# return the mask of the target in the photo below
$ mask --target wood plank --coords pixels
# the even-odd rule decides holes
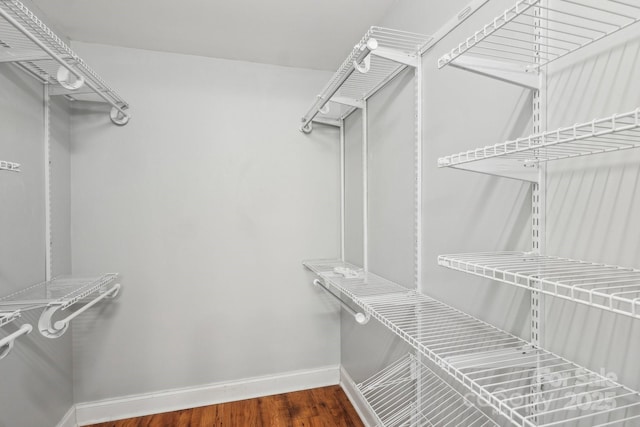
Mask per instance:
[[[265,397],[202,407],[172,412],[97,424],[87,427],[236,427],[365,427],[340,386],[332,386]]]

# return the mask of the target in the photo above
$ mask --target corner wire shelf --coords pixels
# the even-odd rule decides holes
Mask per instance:
[[[439,158],[438,167],[456,167],[475,170],[469,163],[483,161],[490,163],[489,159],[510,161],[514,168],[531,168],[540,162],[544,162],[635,148],[640,147],[640,108],[629,112],[570,126],[493,145]],[[490,173],[493,166],[489,165],[483,171]],[[495,170],[496,175],[501,171]]]
[[[0,160],[0,170],[3,170],[13,172],[21,172],[20,167],[22,166],[18,163],[10,162],[2,160]]]
[[[17,0],[0,0],[0,33],[0,62],[12,62],[42,82],[50,85],[50,95],[64,95],[72,99],[78,99],[79,95],[93,94],[112,106],[111,117],[114,124],[125,125],[131,117],[127,111],[129,104],[114,90],[105,83],[100,77],[51,30],[21,2]]]
[[[345,118],[357,108],[361,107],[364,101],[376,92],[408,66],[417,64],[421,55],[426,49],[432,38],[431,36],[373,26],[355,47],[320,93],[302,120],[301,131],[310,133],[312,121],[328,124],[337,125],[339,121]]]
[[[45,308],[40,318],[39,327],[41,333],[50,338],[56,338],[62,335],[67,329],[69,322],[74,318],[96,303],[106,297],[115,297],[119,291],[121,285],[117,284],[107,289],[118,277],[118,273],[109,273],[99,277],[85,278],[62,277],[40,283],[9,295],[0,299],[0,310],[18,309],[24,311]],[[56,312],[64,310],[92,296],[92,300],[81,308],[60,321],[54,322],[52,317]]]
[[[580,424],[594,427],[636,425],[640,420],[640,393],[615,382],[603,374],[598,374],[436,300],[370,273],[364,273],[361,278],[347,278],[333,271],[337,267],[358,270],[356,266],[340,261],[319,260],[302,263],[328,284],[350,298],[356,304],[449,374],[485,404],[517,426],[552,426]]]
[[[449,64],[455,65],[464,58],[476,58],[508,64],[524,72],[533,71],[631,25],[640,20],[640,3],[636,0],[555,0],[552,6],[543,6],[541,0],[520,0],[438,60],[439,69]],[[542,29],[541,33],[533,35],[536,29]]]
[[[438,256],[438,262],[441,266],[479,276],[564,299],[640,319],[640,270],[610,265],[593,263],[583,261],[524,252],[489,252],[448,255]]]
[[[467,399],[432,371],[414,355],[407,355],[358,385],[359,390],[378,418],[379,423],[376,427],[414,427],[425,426],[453,427],[457,426],[476,427],[497,427],[498,425]]]

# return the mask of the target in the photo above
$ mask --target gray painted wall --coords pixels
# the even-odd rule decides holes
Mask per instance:
[[[0,214],[0,297],[43,281],[45,277],[45,208],[43,90],[42,85],[9,65],[0,65],[0,159],[22,163],[22,173],[0,172],[0,196],[3,202]],[[56,425],[73,404],[71,354],[71,333],[55,340],[44,338],[36,331],[18,340],[13,350],[0,364],[0,427],[27,427]],[[60,149],[68,138],[68,117],[63,105],[57,105],[52,109],[53,165],[62,169],[61,179],[68,174],[64,151]],[[67,239],[62,238],[56,248],[58,255],[57,272],[68,272],[69,248]],[[4,328],[1,336],[13,332],[23,323],[37,324],[40,310],[24,313],[22,318]],[[55,227],[57,236],[68,235],[68,210],[61,209]],[[59,181],[57,174],[53,179],[56,188]]]
[[[299,118],[330,73],[77,43],[73,47],[125,96],[132,106],[133,120],[124,128],[113,127],[103,111],[79,112],[73,116],[72,179],[71,194],[73,265],[75,275],[115,271],[122,274],[123,292],[118,299],[86,316],[74,328],[74,361],[76,401],[80,402],[213,383],[339,364],[339,317],[336,305],[310,284],[312,277],[301,266],[302,259],[339,256],[339,182],[337,129],[318,126],[309,137],[298,131]]]

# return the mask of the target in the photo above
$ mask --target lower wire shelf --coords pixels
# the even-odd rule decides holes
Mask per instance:
[[[358,385],[360,392],[378,418],[377,427],[419,427],[426,426],[452,427],[456,426],[475,427],[495,427],[499,426],[472,403],[439,377],[415,356],[411,354],[402,358]]]
[[[438,262],[441,266],[479,276],[564,299],[640,319],[640,270],[563,258],[539,255],[525,252],[488,252],[484,253],[470,253],[438,256]]]
[[[327,284],[348,297],[356,304],[441,368],[476,396],[480,401],[516,426],[640,426],[640,393],[618,383],[606,375],[591,371],[563,358],[434,299],[370,273],[363,272],[357,266],[339,261],[321,260],[304,262],[305,266],[317,275]],[[336,272],[336,267],[340,271],[345,269],[362,272],[354,278]]]

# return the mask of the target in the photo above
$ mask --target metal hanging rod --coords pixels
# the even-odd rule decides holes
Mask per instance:
[[[640,7],[631,1],[571,0],[557,0],[553,7],[541,5],[540,0],[519,0],[512,6],[438,60],[438,68],[452,65],[489,75],[491,71],[485,66],[484,61],[491,61],[491,67],[524,72],[534,72],[554,61],[632,25],[640,20]],[[534,36],[533,30],[542,28],[542,33]],[[497,71],[494,77],[500,76],[501,72]]]
[[[30,73],[43,82],[61,88],[57,90],[51,89],[51,94],[70,95],[85,85],[92,93],[112,106],[110,116],[113,123],[119,125],[125,125],[131,119],[128,111],[129,105],[112,89],[79,57],[57,36],[25,6],[19,0],[0,0],[0,32],[0,62],[10,62],[15,63],[22,69]]]
[[[12,172],[21,172],[20,167],[22,166],[18,163],[11,162],[0,160],[0,170],[4,170]]]
[[[56,338],[62,335],[68,328],[69,322],[103,299],[116,297],[120,289],[120,284],[116,284],[107,289],[119,277],[115,272],[98,277],[85,278],[61,277],[35,285],[23,290],[19,291],[0,299],[0,310],[19,309],[23,311],[44,308],[39,319],[39,329],[43,336],[50,338]],[[57,321],[53,320],[53,316],[59,311],[63,311],[95,294],[98,294],[91,301],[64,319]]]
[[[15,340],[20,337],[24,335],[28,334],[33,330],[32,326],[28,324],[24,324],[15,332],[9,335],[4,338],[0,339],[0,359],[2,359],[10,353],[14,346]]]
[[[483,405],[499,414],[516,426],[559,426],[578,421],[583,425],[596,426],[624,426],[626,422],[637,420],[640,409],[640,393],[613,381],[602,374],[596,373],[436,300],[370,273],[366,273],[362,278],[346,278],[334,273],[335,268],[358,268],[350,264],[339,261],[306,261],[304,265],[320,277],[327,285],[346,296],[431,361],[435,363],[460,384],[475,395]],[[534,416],[530,410],[534,402],[537,406]],[[542,383],[539,389],[531,386]],[[586,398],[590,405],[582,405]]]
[[[521,252],[490,252],[448,255],[438,256],[438,263],[442,266],[531,290],[534,289],[545,294],[640,319],[640,270],[615,266]]]
[[[378,418],[380,427],[403,427],[432,426],[453,427],[457,426],[478,427],[497,427],[498,425],[477,408],[473,403],[458,392],[413,355],[409,354],[357,385],[359,390]]]
[[[311,131],[313,121],[324,123],[336,123],[350,114],[357,108],[361,107],[363,101],[372,95],[399,73],[408,66],[413,65],[418,61],[421,54],[433,38],[429,36],[379,27],[371,27],[319,94],[314,102],[302,119],[301,131],[307,133]]]
[[[356,322],[362,325],[368,323],[370,319],[370,315],[359,312],[355,310],[332,291],[327,287],[326,287],[322,281],[318,279],[314,279],[313,284],[321,288],[337,300],[341,305],[349,314],[353,316]]]
[[[532,166],[540,162],[550,161],[635,148],[640,147],[640,108],[633,111],[566,127],[494,145],[467,151],[439,158],[438,167],[458,167],[465,168],[469,163],[492,159],[505,159],[516,162],[520,167]]]

